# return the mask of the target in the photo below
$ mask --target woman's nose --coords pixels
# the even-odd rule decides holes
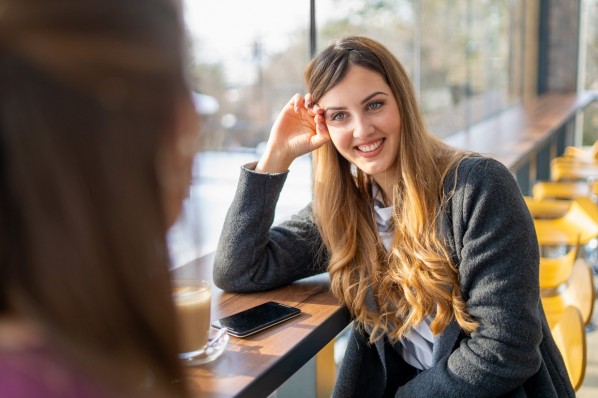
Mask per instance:
[[[354,138],[363,138],[368,136],[374,132],[373,126],[367,118],[363,117],[355,117],[354,119],[353,134]]]

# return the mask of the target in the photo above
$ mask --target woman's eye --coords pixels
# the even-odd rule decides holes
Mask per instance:
[[[379,109],[383,104],[379,101],[375,101],[369,104],[368,104],[367,108],[371,110]]]
[[[335,121],[339,121],[344,119],[345,118],[345,114],[341,112],[339,112],[332,115],[331,120]]]

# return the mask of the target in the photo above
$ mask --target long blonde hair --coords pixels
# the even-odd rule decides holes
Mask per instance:
[[[442,332],[454,317],[465,332],[470,333],[478,326],[469,316],[460,288],[457,269],[439,231],[439,221],[443,207],[449,199],[442,188],[447,174],[467,153],[449,147],[427,131],[409,78],[398,60],[380,43],[364,37],[347,37],[325,48],[309,64],[305,73],[306,85],[315,102],[342,80],[352,65],[359,65],[379,73],[389,85],[398,103],[401,120],[400,140],[397,167],[397,179],[392,196],[394,238],[388,252],[382,246],[374,219],[371,189],[371,177],[354,167],[329,143],[314,152],[314,209],[316,222],[330,256],[328,269],[331,277],[331,290],[344,302],[360,325],[371,327],[370,340],[374,341],[384,334],[392,341],[396,341],[429,316],[434,317],[430,326],[434,335]],[[369,290],[373,293],[377,311],[370,311],[366,305]]]

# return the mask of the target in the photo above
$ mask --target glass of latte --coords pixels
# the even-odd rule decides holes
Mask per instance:
[[[179,356],[186,365],[200,365],[212,361],[222,354],[228,341],[228,334],[220,333],[210,326],[211,292],[211,284],[207,281],[188,278],[173,279],[173,296],[175,304],[182,351]]]

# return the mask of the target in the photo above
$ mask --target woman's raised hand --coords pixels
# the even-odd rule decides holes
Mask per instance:
[[[264,152],[257,165],[256,171],[265,172],[286,172],[293,160],[320,147],[330,139],[324,117],[324,110],[313,103],[311,94],[301,95],[296,93],[292,98],[282,109],[272,127]]]

